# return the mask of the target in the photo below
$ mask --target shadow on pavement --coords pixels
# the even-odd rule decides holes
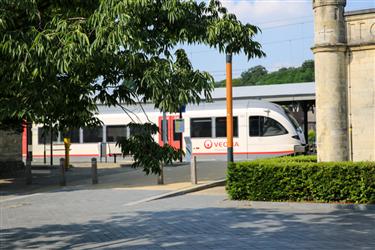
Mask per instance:
[[[25,171],[21,170],[16,173],[0,178],[0,194],[3,198],[10,195],[22,195],[37,192],[41,192],[45,189],[54,188],[59,188],[60,172],[59,166],[54,166],[32,165],[32,185],[26,185]],[[68,185],[74,185],[89,184],[91,180],[91,168],[87,167],[73,167],[66,171],[65,173]],[[111,167],[113,168],[98,168],[98,176],[101,177],[129,172],[135,169],[130,168]]]
[[[98,188],[129,187],[142,187],[156,185],[157,181],[157,176],[153,175],[147,175],[140,169],[133,169],[130,164],[102,164],[98,166],[98,173],[99,185],[91,185],[91,172],[90,163],[79,164],[65,172],[66,177],[67,187],[81,186],[78,188]],[[49,167],[45,166],[36,165],[32,167],[33,178],[32,176],[32,185],[26,185],[25,176],[23,171],[17,176],[0,179],[0,194],[4,200],[7,196],[24,195],[39,192],[45,192],[62,188],[59,186],[60,174],[60,170],[58,166]],[[225,178],[226,174],[226,162],[198,162],[198,180],[201,182],[214,181],[220,179]],[[190,164],[177,162],[164,168],[164,179],[166,184],[177,183],[183,183],[190,182]]]
[[[163,211],[124,211],[102,220],[90,220],[82,223],[48,224],[37,227],[21,227],[2,230],[1,244],[6,249],[23,249],[27,248],[48,249],[123,249],[127,248],[134,249],[373,249],[375,236],[374,225],[374,214],[369,212],[335,211],[327,213],[317,213],[305,211],[300,213],[271,210],[257,210],[249,208],[200,208],[196,209],[169,210]]]

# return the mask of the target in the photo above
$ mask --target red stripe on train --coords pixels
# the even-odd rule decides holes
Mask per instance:
[[[99,154],[71,154],[68,156],[73,157],[90,157],[88,156],[95,157],[99,157]],[[55,157],[65,157],[65,154],[54,154],[56,155],[52,155]],[[45,156],[43,155],[33,155],[34,158],[42,158]],[[48,155],[47,153],[46,157],[50,157],[49,153]]]
[[[276,152],[234,152],[234,155],[243,155],[247,154],[252,155],[261,154],[259,155],[276,154],[292,154],[295,152],[293,151],[280,151]],[[216,153],[193,153],[193,155],[227,155],[227,152],[218,152]]]
[[[234,155],[247,155],[245,154],[254,155],[258,155],[256,154],[262,155],[266,155],[270,154],[274,155],[279,154],[292,154],[295,152],[293,151],[279,151],[275,152],[234,152]],[[99,157],[99,154],[70,154],[70,157]],[[215,153],[193,153],[193,155],[227,155],[227,153],[225,152],[219,152]],[[33,157],[38,158],[42,158],[45,156],[43,155],[33,155]],[[62,154],[54,155],[52,156],[56,157],[63,157],[66,155]],[[48,155],[47,153],[46,157],[50,157],[49,153]],[[110,156],[112,155],[107,155]]]

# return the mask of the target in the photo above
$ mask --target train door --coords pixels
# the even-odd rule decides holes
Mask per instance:
[[[180,116],[167,116],[167,132],[168,130],[167,136],[168,144],[177,149],[180,149],[180,139],[182,135],[183,134],[177,133],[175,133],[175,120],[180,118],[178,117]],[[163,145],[163,134],[162,136],[163,131],[163,127],[162,125],[163,121],[163,117],[161,116],[159,116],[158,123],[160,131],[158,138],[159,138],[159,145]]]

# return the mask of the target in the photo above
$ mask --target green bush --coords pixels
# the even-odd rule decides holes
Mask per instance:
[[[311,144],[315,143],[316,137],[316,133],[315,131],[311,129],[311,130],[308,131],[308,140],[310,144]]]
[[[227,176],[227,190],[230,197],[236,200],[269,201],[299,201],[332,202],[369,203],[375,203],[375,162],[342,162],[316,163],[316,156],[299,156],[297,157],[285,157],[270,159],[265,159],[248,162],[233,163],[229,165]]]

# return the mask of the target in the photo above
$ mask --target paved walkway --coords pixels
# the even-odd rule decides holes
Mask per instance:
[[[17,199],[0,202],[1,208],[1,249],[24,249],[28,248],[41,249],[237,249],[375,249],[375,212],[371,211],[336,210],[332,208],[319,208],[307,204],[300,208],[269,208],[255,209],[245,202],[229,201],[222,187],[192,194],[166,199],[130,205],[136,201],[164,192],[159,190],[113,189],[103,189],[73,190],[42,193]]]
[[[147,175],[140,169],[134,169],[130,167],[130,164],[98,163],[98,173],[99,185],[91,185],[91,172],[90,163],[76,163],[73,168],[66,172],[67,188],[93,189],[114,188],[129,188],[149,190],[163,190],[168,191],[181,189],[192,186],[190,182],[190,165],[186,163],[177,163],[172,166],[168,166],[164,168],[164,177],[165,185],[157,185],[157,177],[154,175]],[[21,174],[16,178],[10,178],[0,179],[0,201],[16,197],[21,195],[60,190],[59,181],[60,172],[57,166],[53,168],[40,166],[33,166],[33,185],[26,185],[24,176]],[[199,184],[226,178],[226,162],[198,162],[197,167]]]
[[[58,170],[53,168],[49,174],[40,169],[34,173],[33,185],[25,186],[23,178],[1,180],[0,185],[2,194],[0,202],[0,249],[186,249],[346,249],[375,249],[375,210],[361,211],[339,209],[329,206],[318,206],[314,204],[304,204],[300,206],[263,205],[256,207],[251,203],[228,200],[224,187],[220,187],[171,198],[142,202],[165,193],[190,186],[189,179],[189,164],[165,168],[165,177],[166,185],[156,185],[156,176],[145,176],[143,171],[117,165],[99,165],[99,185],[91,185],[89,164],[81,164],[67,172],[68,187],[58,187]],[[198,166],[198,176],[201,183],[223,178],[225,174],[226,164],[222,162],[200,162]]]

